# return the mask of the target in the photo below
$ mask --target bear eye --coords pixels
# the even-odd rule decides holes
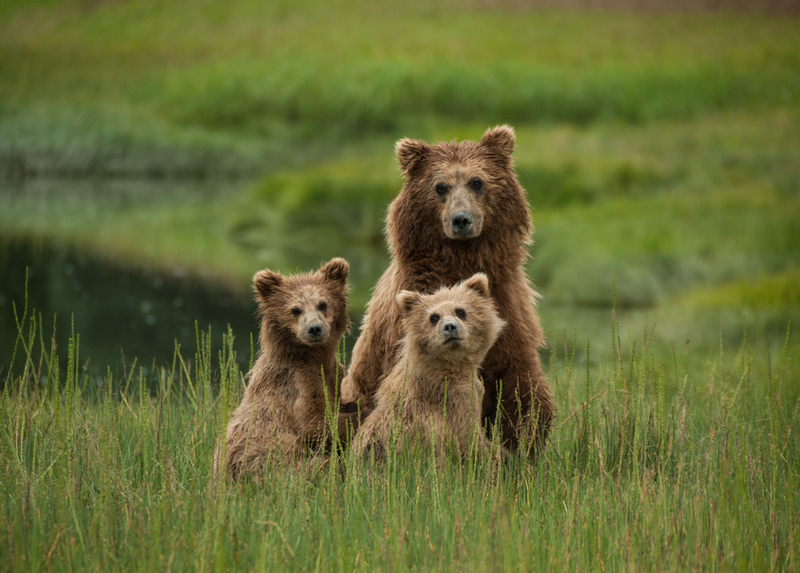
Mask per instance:
[[[466,314],[465,310],[461,308],[457,308],[455,311],[456,316],[461,320],[465,320],[466,318]]]
[[[327,309],[327,304],[326,302],[322,302],[318,304],[317,309],[322,312],[326,311]]]
[[[441,182],[436,184],[435,188],[436,192],[438,195],[442,196],[446,195],[449,190],[449,186],[445,183]]]
[[[474,191],[480,191],[483,186],[483,180],[477,177],[474,177],[469,180],[469,187]]]
[[[436,325],[439,321],[440,319],[440,315],[435,313],[430,316],[430,321],[432,325]]]
[[[300,308],[296,307],[295,307],[291,309],[291,311],[292,315],[296,317],[300,316],[302,314],[302,310]]]

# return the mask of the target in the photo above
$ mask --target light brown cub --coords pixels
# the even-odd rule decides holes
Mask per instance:
[[[326,453],[331,443],[331,429],[326,416],[326,400],[335,409],[345,368],[336,359],[337,345],[350,324],[347,312],[347,278],[349,266],[345,260],[336,258],[322,266],[318,272],[287,277],[269,270],[260,271],[253,277],[261,321],[260,354],[249,375],[249,381],[240,405],[233,413],[227,428],[226,468],[233,479],[247,473],[259,478],[269,460],[294,459],[312,453]],[[356,414],[338,414],[338,427],[333,429],[343,442],[358,423]]]
[[[478,376],[478,369],[487,352],[496,341],[506,323],[499,316],[490,295],[487,276],[479,273],[451,288],[443,287],[429,295],[404,290],[395,297],[402,316],[406,336],[400,343],[397,362],[376,393],[376,408],[365,421],[354,438],[355,455],[367,455],[371,449],[377,458],[382,457],[392,438],[392,432],[399,431],[401,440],[434,440],[438,455],[449,446],[465,455],[474,439],[480,448],[490,449],[492,443],[486,438],[481,424],[484,387]]]

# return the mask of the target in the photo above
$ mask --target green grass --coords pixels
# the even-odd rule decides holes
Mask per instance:
[[[198,349],[192,361],[177,353],[173,365],[146,377],[135,366],[120,374],[93,378],[81,369],[80,338],[74,333],[67,350],[52,347],[35,312],[19,328],[17,360],[26,367],[20,376],[6,377],[0,403],[3,437],[0,443],[0,515],[4,565],[12,570],[107,569],[142,570],[188,569],[351,570],[596,570],[796,570],[800,553],[800,440],[800,381],[794,367],[797,335],[770,336],[747,320],[736,345],[703,355],[706,361],[696,368],[680,347],[666,350],[667,361],[657,360],[653,328],[631,331],[629,323],[605,321],[611,361],[590,360],[594,349],[573,338],[554,348],[547,363],[560,412],[549,447],[536,464],[517,458],[503,468],[473,456],[464,463],[434,462],[427,451],[391,454],[383,465],[338,456],[310,478],[296,468],[268,467],[264,486],[247,482],[237,485],[211,479],[212,450],[244,383],[227,338],[215,358],[207,334],[198,335]]]
[[[169,268],[179,263],[194,274],[246,291],[254,270],[270,265],[288,272],[311,269],[333,256],[344,256],[353,263],[353,309],[359,314],[387,261],[382,235],[384,210],[401,185],[391,148],[402,135],[439,140],[479,137],[490,124],[510,121],[518,131],[516,166],[528,193],[537,230],[529,274],[550,303],[585,307],[608,306],[614,281],[620,307],[656,307],[699,288],[752,280],[798,268],[800,163],[798,19],[735,13],[647,13],[515,10],[466,2],[423,3],[269,3],[241,0],[222,8],[212,2],[136,2],[31,1],[3,7],[0,18],[0,233],[70,245],[125,264]],[[139,185],[102,184],[109,178],[137,179]]]
[[[382,237],[384,210],[402,184],[391,150],[398,137],[477,139],[492,123],[509,122],[517,129],[516,167],[528,194],[536,227],[528,273],[544,296],[539,309],[550,342],[545,357],[560,413],[550,446],[537,464],[517,461],[501,469],[473,458],[465,467],[433,464],[426,451],[374,466],[343,458],[308,480],[285,468],[270,468],[265,487],[210,481],[211,451],[244,380],[226,342],[217,357],[202,335],[196,355],[159,370],[90,364],[75,334],[68,348],[54,348],[40,315],[23,311],[15,364],[0,364],[0,513],[0,563],[13,570],[84,569],[502,570],[797,570],[800,551],[798,339],[796,324],[800,260],[800,52],[798,19],[731,13],[704,14],[530,11],[463,1],[438,3],[198,2],[31,0],[0,5],[0,242],[20,237],[67,246],[122,265],[185,269],[189,274],[247,292],[253,272],[268,265],[286,272],[316,268],[322,260],[341,255],[351,261],[352,311],[357,317],[388,260]]]
[[[117,162],[117,171],[210,174],[246,171],[257,165],[305,164],[319,157],[309,145],[318,146],[320,155],[335,156],[347,144],[386,134],[396,137],[417,131],[436,136],[430,125],[447,119],[451,124],[477,123],[551,124],[558,121],[581,125],[613,120],[631,123],[688,119],[725,110],[763,110],[781,106],[795,108],[800,100],[800,50],[795,41],[800,25],[797,19],[733,13],[698,14],[535,11],[483,6],[468,1],[388,3],[360,2],[268,3],[240,0],[221,7],[211,1],[161,3],[141,0],[133,2],[27,2],[5,7],[0,13],[0,127],[6,136],[0,150],[0,164],[21,164],[30,172],[104,173],[107,160],[127,151],[139,156],[131,163]],[[166,161],[174,153],[183,170]]]
[[[587,126],[518,126],[516,165],[522,184],[526,187],[536,228],[528,271],[547,303],[579,307],[609,307],[614,283],[619,307],[657,308],[698,288],[711,288],[788,272],[800,267],[800,170],[800,127],[797,113],[789,109],[761,113],[729,112],[690,121],[651,122],[644,125],[602,124]],[[177,182],[173,180],[115,182],[30,179],[0,191],[0,227],[13,236],[48,237],[125,263],[166,269],[178,264],[200,275],[245,291],[255,270],[269,265],[289,272],[312,269],[333,256],[344,256],[352,263],[353,309],[357,315],[369,299],[370,290],[388,263],[383,234],[385,210],[402,185],[392,149],[392,138],[373,139],[342,152],[338,159],[274,171],[254,182]],[[485,126],[453,126],[444,121],[436,131],[439,139],[479,137]]]

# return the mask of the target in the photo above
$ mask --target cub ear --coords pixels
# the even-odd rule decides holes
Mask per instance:
[[[267,269],[257,272],[253,279],[255,290],[259,298],[263,301],[267,300],[277,287],[279,287],[283,282],[283,278],[280,274]]]
[[[400,140],[396,143],[395,150],[402,173],[404,177],[408,177],[428,154],[431,148],[426,142],[405,138]]]
[[[463,286],[472,289],[482,296],[488,298],[490,297],[489,283],[487,276],[483,273],[477,273],[463,282]]]
[[[420,293],[405,290],[398,293],[395,299],[402,310],[404,314],[408,314],[421,300],[422,297]]]
[[[515,144],[515,133],[512,127],[505,125],[501,125],[486,131],[481,140],[480,144],[499,151],[508,156],[513,153]]]
[[[342,283],[343,285],[346,284],[349,270],[349,265],[347,261],[341,258],[332,259],[321,267],[320,272],[326,280]]]

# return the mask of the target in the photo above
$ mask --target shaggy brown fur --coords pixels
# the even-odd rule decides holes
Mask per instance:
[[[317,272],[288,277],[269,270],[260,271],[253,277],[261,322],[260,346],[261,352],[249,375],[249,381],[240,405],[233,413],[227,428],[226,466],[229,474],[235,478],[246,473],[258,477],[269,459],[290,459],[302,457],[309,452],[325,452],[330,445],[331,430],[326,415],[326,399],[330,408],[335,408],[345,367],[336,361],[336,347],[350,323],[347,313],[347,285],[348,263],[342,259],[332,259]],[[341,414],[335,430],[343,442],[357,424],[356,414]]]
[[[430,296],[404,290],[395,297],[407,336],[401,341],[397,363],[375,394],[376,407],[359,430],[354,440],[355,455],[364,455],[371,450],[380,459],[389,445],[393,431],[401,431],[400,439],[417,441],[421,438],[434,441],[438,454],[450,444],[462,455],[467,453],[472,442],[477,438],[477,446],[489,450],[492,444],[482,432],[481,407],[484,391],[477,372],[483,358],[497,339],[505,323],[498,315],[490,296],[487,276],[481,273],[452,288],[443,287]]]
[[[544,335],[534,308],[536,296],[524,272],[532,226],[525,192],[517,180],[511,158],[516,138],[511,127],[501,126],[487,131],[479,142],[466,141],[429,145],[422,141],[403,139],[397,143],[396,152],[406,183],[388,210],[387,230],[392,262],[376,286],[355,347],[348,375],[343,382],[343,402],[358,401],[364,409],[372,406],[375,392],[397,360],[396,343],[402,332],[395,296],[402,290],[430,293],[483,271],[488,277],[492,295],[500,316],[509,323],[482,363],[480,373],[486,387],[482,410],[488,430],[499,412],[503,444],[516,449],[522,436],[531,435],[540,446],[546,440],[554,413],[549,387],[541,366],[538,349],[544,347]]]

